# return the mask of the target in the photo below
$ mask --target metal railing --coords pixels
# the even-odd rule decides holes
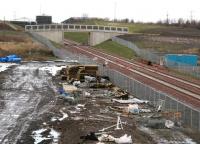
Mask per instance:
[[[95,25],[86,25],[70,24],[46,24],[44,25],[26,25],[25,27],[25,31],[73,31],[71,32],[76,31],[91,32],[95,31],[102,32],[109,32],[125,34],[129,31],[127,27],[115,27],[111,26]]]

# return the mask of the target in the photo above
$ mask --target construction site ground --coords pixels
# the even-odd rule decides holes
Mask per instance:
[[[28,62],[13,66],[9,69],[0,73],[0,143],[5,144],[15,144],[13,143],[22,144],[48,144],[50,143],[69,144],[88,143],[95,144],[99,141],[84,140],[79,137],[85,136],[91,132],[98,132],[102,129],[116,124],[118,115],[121,114],[121,121],[127,123],[123,125],[123,130],[115,130],[115,128],[109,129],[109,134],[117,138],[121,137],[125,134],[130,135],[134,143],[148,143],[146,144],[159,143],[200,143],[200,138],[198,136],[184,134],[181,127],[177,128],[169,129],[164,128],[160,129],[154,129],[146,127],[141,123],[141,118],[149,115],[129,115],[109,109],[109,106],[118,106],[119,104],[111,102],[111,97],[107,96],[96,98],[95,93],[101,94],[108,90],[82,88],[80,89],[81,93],[88,92],[94,92],[87,99],[82,93],[72,102],[67,101],[59,96],[58,90],[63,82],[59,76],[53,76],[49,72],[49,68],[52,69],[58,65],[66,65],[66,63],[60,62]]]

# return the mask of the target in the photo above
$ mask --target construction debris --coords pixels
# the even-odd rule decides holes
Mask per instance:
[[[112,101],[117,102],[123,104],[141,104],[146,103],[147,105],[148,101],[142,100],[135,98],[131,99],[125,100],[113,99],[112,100]]]
[[[75,86],[67,84],[63,84],[63,88],[65,92],[72,93],[77,91],[79,89]]]
[[[174,127],[174,122],[170,120],[166,120],[165,123],[165,127],[169,128],[170,129]]]
[[[118,144],[132,144],[132,140],[131,136],[127,136],[127,134],[126,134],[123,136],[119,138],[116,138],[111,135],[106,134],[102,134],[99,138],[98,136],[98,140],[101,142],[114,142]]]
[[[150,128],[159,129],[167,128],[170,129],[174,127],[174,121],[164,119],[164,117],[168,117],[173,114],[167,113],[162,112],[164,104],[164,100],[158,100],[157,105],[154,107],[150,106],[152,103],[146,100],[142,100],[135,97],[129,95],[127,91],[115,86],[109,81],[109,77],[102,77],[97,75],[98,66],[92,65],[72,65],[65,68],[61,70],[62,79],[68,80],[66,84],[66,82],[62,84],[62,89],[59,90],[60,94],[67,99],[71,99],[75,100],[75,93],[80,92],[79,97],[84,96],[82,97],[92,99],[92,102],[96,103],[96,98],[106,100],[106,103],[111,105],[99,110],[101,115],[97,115],[93,116],[89,115],[85,119],[83,115],[79,115],[86,109],[85,106],[87,104],[76,104],[72,110],[68,110],[71,115],[76,115],[69,119],[77,121],[85,120],[109,121],[114,119],[106,114],[115,112],[117,114],[117,120],[116,124],[98,130],[98,132],[91,132],[84,136],[79,137],[85,141],[88,140],[92,140],[102,142],[113,142],[119,144],[125,144],[132,143],[132,138],[126,134],[118,138],[114,137],[117,135],[110,134],[119,130],[125,132],[124,127],[126,127],[127,122],[122,122],[120,115],[129,117],[131,115],[136,115],[142,119],[143,125]],[[63,118],[57,118],[57,120],[64,119],[69,116],[62,111],[59,111],[63,114]],[[178,119],[180,115],[174,113],[174,119]],[[96,107],[100,107],[101,105],[95,104]]]
[[[97,76],[98,66],[96,65],[70,65],[68,66],[64,69],[61,71],[62,78],[63,77],[62,79],[64,80],[64,79],[68,81],[73,79],[76,80],[84,82],[82,81],[84,81],[84,77],[86,76],[90,76],[95,77]]]

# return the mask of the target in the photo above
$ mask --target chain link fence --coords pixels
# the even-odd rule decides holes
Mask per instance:
[[[164,111],[175,112],[180,112],[181,114],[181,120],[184,124],[185,125],[197,130],[200,131],[200,110],[199,108],[195,108],[177,99],[172,96],[155,89],[132,78],[129,77],[117,71],[107,68],[103,66],[99,66],[99,71],[101,75],[105,75],[110,77],[110,80],[116,85],[125,90],[127,90],[133,95],[141,99],[147,100],[151,102],[150,103],[156,107],[158,106],[159,102],[160,101],[164,101],[163,109]]]
[[[129,41],[127,41],[117,37],[113,37],[112,40],[113,41],[125,46],[133,50],[137,55],[143,59],[148,60],[146,61],[150,61],[154,63],[160,64],[160,56],[157,55],[152,52],[151,52],[147,50],[138,48],[135,44]]]
[[[158,106],[159,102],[160,101],[164,101],[163,110],[166,111],[181,112],[181,121],[186,125],[190,127],[199,131],[200,131],[200,109],[195,108],[177,99],[172,96],[155,89],[130,77],[127,76],[115,70],[106,67],[100,64],[99,65],[99,74],[102,75],[108,76],[113,83],[118,86],[124,90],[127,90],[130,94],[142,99],[150,101],[150,103],[156,107]],[[97,64],[95,61],[83,55],[77,54],[73,54],[65,50],[58,49],[52,45],[50,41],[45,38],[41,37],[37,35],[32,35],[35,39],[49,47],[54,53],[57,57],[72,60],[78,60],[80,63],[85,64]]]
[[[187,75],[194,76],[192,77],[200,78],[200,66],[192,66],[185,64],[172,61],[168,60],[166,61],[165,61],[164,65],[169,68],[179,72],[182,73],[186,74]]]
[[[198,66],[193,66],[185,65],[185,64],[172,61],[167,60],[167,61],[163,61],[163,60],[163,56],[160,56],[155,53],[150,52],[150,51],[138,48],[135,44],[129,41],[125,40],[122,39],[117,37],[113,37],[112,40],[113,41],[125,46],[135,51],[136,54],[143,59],[159,64],[162,60],[163,62],[163,65],[178,72],[183,73],[187,75],[191,75],[195,77],[200,78],[200,67]]]

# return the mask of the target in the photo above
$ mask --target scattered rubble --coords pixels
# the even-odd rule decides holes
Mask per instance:
[[[108,77],[98,75],[96,66],[92,67],[82,66],[78,65],[78,67],[74,65],[67,70],[67,67],[63,65],[57,66],[47,63],[47,64],[37,67],[33,64],[28,70],[43,74],[42,76],[47,76],[49,82],[52,77],[56,84],[55,90],[52,92],[54,99],[48,101],[51,109],[48,112],[48,105],[42,110],[47,112],[41,114],[39,120],[41,122],[34,125],[29,130],[29,135],[33,140],[34,144],[45,143],[69,143],[73,144],[82,143],[92,143],[103,144],[114,143],[118,144],[145,143],[143,142],[152,143],[171,143],[174,141],[161,135],[167,132],[173,132],[181,137],[182,141],[173,135],[175,142],[184,143],[194,143],[191,139],[178,133],[178,129],[182,126],[177,124],[180,120],[181,116],[181,112],[163,111],[164,101],[158,99],[157,104],[153,106],[150,101],[140,99],[135,96],[131,96],[127,91],[121,89],[110,82]],[[71,76],[69,76],[65,73],[67,79],[63,80],[63,71],[69,73],[73,69],[77,69],[78,74],[71,72]],[[28,69],[22,65],[16,69],[21,70],[25,73]],[[35,86],[30,87],[26,86],[29,90]],[[82,70],[86,68],[88,73]],[[44,105],[43,103],[39,103],[39,105]],[[60,70],[61,75],[58,74]],[[39,81],[40,77],[36,80]],[[24,79],[25,82],[28,79]],[[37,83],[38,86],[41,83]],[[48,92],[48,88],[47,90],[44,92]]]

